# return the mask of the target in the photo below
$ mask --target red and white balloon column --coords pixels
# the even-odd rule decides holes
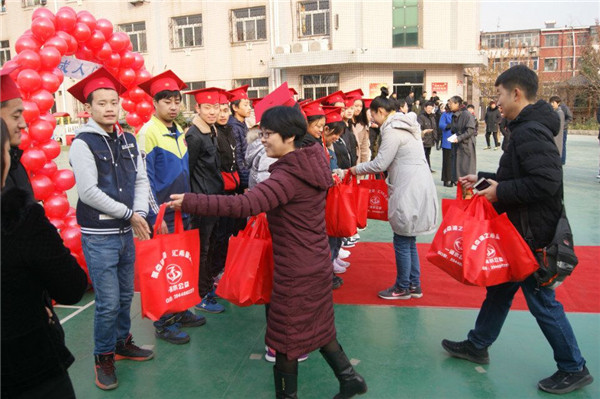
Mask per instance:
[[[154,111],[151,97],[136,86],[152,76],[144,67],[143,55],[132,51],[132,45],[128,35],[123,32],[114,32],[112,23],[106,19],[96,19],[87,11],[77,12],[69,7],[62,7],[55,14],[42,6],[33,12],[31,27],[15,43],[17,57],[7,62],[21,65],[11,76],[17,83],[22,95],[24,107],[24,117],[29,127],[27,132],[23,132],[20,148],[24,151],[21,161],[29,174],[35,197],[38,201],[42,201],[48,218],[60,232],[65,244],[82,267],[87,271],[82,249],[80,229],[76,222],[75,209],[69,205],[66,192],[76,184],[71,170],[59,169],[53,160],[60,154],[60,146],[52,137],[57,122],[50,112],[54,101],[53,95],[63,82],[64,74],[58,67],[63,56],[74,56],[79,59],[103,65],[129,89],[122,97],[122,107],[127,111],[126,122],[137,130],[151,117]]]

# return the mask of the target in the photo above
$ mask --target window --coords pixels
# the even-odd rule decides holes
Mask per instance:
[[[545,35],[545,46],[548,47],[557,47],[559,44],[559,36],[560,35],[556,34]]]
[[[308,0],[298,2],[299,22],[300,36],[326,35],[330,35],[329,14],[330,16],[329,5],[329,0]]]
[[[509,61],[509,67],[512,67],[520,64],[525,65],[532,69],[532,70],[537,71],[538,67],[538,57],[532,57],[531,59],[519,60],[513,60]]]
[[[539,46],[538,34],[533,32],[528,33],[524,33],[512,34],[511,33],[509,41],[511,48],[526,47]]]
[[[303,98],[308,99],[317,99],[333,93],[339,90],[339,74],[316,74],[312,75],[301,75],[302,83],[302,88]]]
[[[256,7],[232,10],[232,32],[233,42],[240,42],[260,40],[266,40],[266,9],[263,5],[262,7]]]
[[[0,65],[5,65],[3,64],[11,59],[9,41],[7,40],[3,40],[1,41],[0,42]]]
[[[41,5],[41,0],[22,0],[22,8],[24,8],[36,6]],[[3,4],[4,6],[4,1]]]
[[[578,33],[576,36],[576,42],[578,46],[583,46],[587,44],[588,38],[588,34],[586,33]]]
[[[424,71],[393,71],[393,92],[396,93],[398,99],[403,99],[408,96],[411,90],[415,91],[414,98],[417,99],[421,97],[424,84]]]
[[[544,71],[556,71],[558,68],[558,60],[555,58],[548,58],[544,60]]]
[[[403,47],[418,46],[419,13],[418,0],[393,0],[392,15],[393,13],[393,47]]]
[[[239,79],[234,80],[234,87],[238,87],[246,85],[250,86],[249,87],[247,92],[249,98],[261,98],[265,96],[269,93],[268,81],[268,77],[263,78],[259,78]]]
[[[119,30],[125,32],[129,35],[133,48],[133,52],[139,52],[143,53],[147,52],[146,31],[146,27],[145,22],[137,22],[119,25]]]
[[[183,111],[195,112],[195,107],[197,103],[193,95],[182,95]],[[192,82],[184,82],[188,86],[184,91],[189,91],[201,89],[206,88],[206,84],[205,81],[196,81]]]
[[[201,13],[196,15],[193,15],[177,17],[172,18],[172,48],[176,48],[195,47],[202,46],[203,39],[202,36],[202,17]]]

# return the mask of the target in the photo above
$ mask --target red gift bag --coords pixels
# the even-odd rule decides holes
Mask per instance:
[[[355,190],[351,180],[351,173],[347,173],[342,182],[336,184],[328,190],[326,202],[326,225],[327,235],[333,237],[350,237],[357,233],[356,199],[354,192]]]
[[[456,198],[454,199],[443,198],[441,204],[442,202],[442,216],[446,215],[446,211],[452,206],[455,205],[459,207],[464,210],[470,203],[470,199],[473,195],[472,189],[467,190],[468,199],[465,199],[465,194],[460,183],[457,183],[457,189]]]
[[[388,221],[388,203],[389,197],[387,184],[383,174],[380,174],[381,179],[376,179],[374,175],[368,175],[366,179],[362,180],[360,184],[362,187],[369,190],[369,194],[367,215],[368,219],[372,219]]]
[[[157,320],[166,313],[174,313],[184,311],[200,302],[198,290],[200,247],[199,234],[197,230],[184,231],[180,210],[175,212],[175,226],[173,234],[157,234],[162,224],[167,204],[162,204],[154,228],[154,237],[149,240],[135,240],[136,256],[135,271],[139,284],[141,295],[142,316]]]
[[[361,229],[367,227],[368,212],[369,194],[369,190],[361,185],[358,181],[356,176],[352,176],[352,182],[354,193],[356,205],[356,209],[357,227]]]
[[[217,287],[216,292],[220,297],[238,306],[249,306],[255,304],[264,304],[270,302],[273,280],[273,269],[274,265],[273,258],[272,242],[265,213],[262,213],[249,219],[246,228],[238,233],[238,235],[230,238],[224,273]]]

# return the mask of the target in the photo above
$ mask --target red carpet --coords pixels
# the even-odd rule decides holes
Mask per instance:
[[[417,244],[420,259],[422,288],[424,295],[421,299],[399,300],[384,300],[377,297],[377,292],[393,285],[396,275],[394,252],[392,243],[358,243],[354,248],[350,248],[351,256],[346,260],[351,262],[350,268],[341,276],[345,282],[342,287],[334,291],[334,303],[345,304],[409,306],[451,307],[456,308],[479,308],[485,296],[485,288],[463,285],[429,262],[425,257],[430,244]],[[567,312],[577,312],[600,313],[600,276],[598,269],[600,246],[581,246],[576,248],[579,263],[572,275],[557,289],[557,297]],[[512,309],[527,310],[527,305],[520,289],[513,302]]]

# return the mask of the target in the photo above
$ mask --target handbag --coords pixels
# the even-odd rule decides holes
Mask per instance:
[[[369,189],[364,187],[363,187],[362,183],[358,183],[357,176],[352,176],[351,180],[353,187],[356,204],[356,208],[357,228],[363,229],[367,226],[368,212],[369,194]]]
[[[380,179],[376,179],[375,175],[367,175],[367,178],[361,181],[361,186],[369,190],[369,194],[367,215],[368,219],[373,219],[377,220],[388,221],[388,204],[389,196],[387,183],[383,174],[380,174]]]
[[[225,267],[223,275],[217,287],[216,292],[220,297],[238,306],[249,306],[255,304],[264,304],[270,302],[273,280],[273,270],[274,266],[272,241],[265,212],[250,218],[245,228],[236,235],[230,238]]]
[[[238,189],[240,185],[240,178],[238,172],[239,171],[227,172],[221,171],[222,176],[224,184],[224,191],[234,191]]]
[[[354,188],[351,181],[351,173],[347,173],[342,181],[335,184],[329,189],[326,200],[326,209],[325,211],[327,235],[331,237],[350,237],[357,233],[356,201],[354,193]]]
[[[192,230],[184,231],[181,212],[175,211],[174,228],[174,234],[158,234],[163,221],[167,203],[161,205],[154,228],[154,235],[152,239],[143,241],[135,239],[135,271],[139,284],[141,295],[142,316],[147,317],[155,321],[165,314],[170,313],[182,312],[200,302],[198,287],[199,277],[200,242],[198,230]]]

